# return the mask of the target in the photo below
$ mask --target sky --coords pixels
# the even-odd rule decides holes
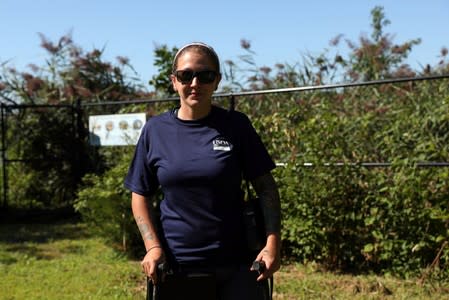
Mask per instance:
[[[179,48],[186,43],[197,41],[205,42],[214,47],[222,61],[231,60],[237,61],[239,55],[245,54],[240,45],[240,39],[248,40],[256,54],[255,59],[258,66],[273,66],[277,63],[294,64],[300,62],[303,54],[318,54],[330,47],[329,41],[340,34],[351,41],[357,41],[360,36],[371,34],[371,10],[376,6],[382,6],[391,24],[385,28],[385,32],[392,34],[396,43],[402,43],[412,39],[422,38],[421,44],[414,47],[407,61],[415,70],[426,64],[437,65],[442,46],[449,47],[449,0],[443,0],[318,0],[312,1],[290,0],[265,1],[261,0],[208,0],[167,0],[161,1],[143,0],[0,0],[0,63],[8,61],[8,65],[22,71],[30,71],[28,64],[42,65],[48,57],[40,45],[39,32],[52,41],[57,41],[64,35],[71,33],[73,41],[86,51],[104,48],[104,59],[115,62],[117,56],[127,56],[142,82],[147,83],[157,72],[153,54],[156,44]]]

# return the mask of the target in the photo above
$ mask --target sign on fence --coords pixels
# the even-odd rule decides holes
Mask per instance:
[[[89,141],[92,146],[114,146],[135,145],[140,135],[142,128],[146,121],[146,117],[145,113],[136,113],[132,114],[97,115],[89,116]]]

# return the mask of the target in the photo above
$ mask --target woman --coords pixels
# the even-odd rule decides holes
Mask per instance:
[[[166,261],[172,270],[184,274],[194,273],[209,274],[214,278],[215,299],[265,299],[260,294],[260,286],[280,268],[280,203],[276,184],[270,172],[275,166],[247,117],[239,112],[226,110],[212,105],[212,94],[217,88],[221,79],[219,58],[211,47],[202,43],[191,43],[181,48],[174,57],[171,79],[174,89],[180,96],[180,107],[150,119],[144,127],[124,185],[132,191],[132,211],[142,236],[147,252],[141,264],[144,272],[155,283],[162,281],[157,276],[157,265]],[[253,257],[248,257],[241,217],[243,193],[241,187],[242,177],[250,181],[261,201],[266,227],[266,246]],[[160,205],[160,220],[152,220],[147,201],[160,186],[165,197]],[[264,262],[266,269],[259,274],[250,268],[253,260]],[[160,221],[161,227],[158,232],[156,224]]]

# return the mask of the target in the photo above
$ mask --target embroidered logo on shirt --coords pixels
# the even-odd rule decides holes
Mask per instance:
[[[230,151],[232,148],[232,144],[223,138],[218,138],[213,141],[213,150],[218,151]]]

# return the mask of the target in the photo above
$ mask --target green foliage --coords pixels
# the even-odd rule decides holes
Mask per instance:
[[[132,156],[133,150],[128,147],[121,153],[118,163],[109,169],[101,176],[93,174],[87,174],[83,179],[83,187],[79,190],[77,198],[74,205],[76,211],[80,212],[84,220],[90,225],[90,229],[97,234],[104,237],[109,241],[117,245],[122,245],[123,250],[132,252],[140,248],[142,242],[131,212],[130,199],[130,192],[123,187],[123,180],[127,172]]]
[[[170,76],[172,73],[172,63],[175,55],[178,50],[175,46],[171,50],[165,45],[157,46],[154,52],[155,59],[154,64],[158,69],[158,73],[153,76],[149,83],[155,87],[156,92],[162,96],[174,96],[175,92],[171,83]]]
[[[16,162],[9,163],[5,166],[9,178],[14,180],[9,180],[9,188],[8,193],[9,205],[13,207],[35,206],[40,207],[61,206],[69,204],[75,193],[77,183],[80,178],[80,173],[85,167],[86,146],[78,138],[78,133],[73,123],[73,113],[71,107],[65,107],[60,109],[43,107],[14,112],[8,111],[5,121],[8,130],[5,137],[6,145],[6,158]]]
[[[415,39],[400,43],[395,43],[392,35],[384,33],[384,28],[391,23],[386,17],[382,7],[376,7],[371,11],[373,32],[370,37],[361,35],[358,41],[345,40],[349,53],[347,57],[339,52],[339,47],[344,35],[340,34],[330,41],[330,48],[317,55],[305,54],[300,62],[294,64],[286,63],[278,63],[272,68],[268,66],[258,66],[254,58],[255,53],[251,48],[251,44],[245,40],[240,41],[244,54],[240,55],[238,62],[230,61],[225,61],[224,76],[228,84],[223,90],[255,90],[294,87],[308,85],[319,85],[345,81],[356,82],[405,77],[414,77],[417,73],[409,67],[406,61],[413,47],[420,44],[421,39]],[[430,65],[425,73],[435,73],[438,68],[432,71]],[[447,48],[442,49],[442,57],[447,56]],[[440,68],[447,65],[442,62]]]
[[[137,256],[142,255],[145,249],[142,245],[142,239],[138,230],[131,211],[131,193],[124,187],[123,182],[126,175],[134,153],[134,147],[105,147],[99,151],[104,160],[109,162],[101,176],[95,173],[89,173],[84,176],[82,186],[79,188],[77,198],[74,205],[76,211],[82,214],[83,220],[90,224],[91,230],[103,237],[115,245],[121,245],[122,250],[133,256]],[[174,105],[171,103],[159,103],[148,108],[152,114],[158,114]],[[161,195],[157,194],[152,200],[150,204],[156,208]]]
[[[352,51],[352,53],[348,63],[351,67],[351,71],[347,73],[351,79],[364,81],[381,79],[385,78],[406,77],[413,77],[415,74],[406,63],[403,63],[414,46],[420,44],[421,40],[419,39],[410,40],[402,44],[394,44],[390,35],[383,33],[384,27],[391,23],[386,19],[382,7],[376,7],[371,11],[373,32],[372,33],[372,40],[362,36],[360,39],[360,43],[359,47],[350,42],[347,44]]]
[[[103,50],[95,49],[87,53],[74,44],[69,34],[64,36],[54,43],[41,34],[42,47],[49,53],[46,62],[42,67],[31,65],[31,72],[20,72],[3,64],[3,70],[0,80],[0,98],[6,109],[5,125],[6,131],[5,147],[8,159],[22,161],[13,164],[9,163],[5,166],[8,172],[9,178],[21,178],[9,181],[8,207],[48,207],[66,205],[71,205],[77,188],[83,175],[90,171],[104,171],[106,164],[101,155],[97,155],[95,149],[88,149],[87,140],[87,118],[83,119],[83,112],[77,104],[79,102],[115,101],[148,96],[136,79],[127,77],[128,71],[133,70],[127,58],[119,56],[115,65],[102,59]],[[89,114],[115,113],[119,110],[118,106],[100,107],[89,108]]]
[[[447,162],[449,146],[447,103],[449,98],[447,80],[435,82],[424,82],[412,85],[405,84],[353,89],[339,92],[319,92],[304,94],[299,97],[283,95],[241,99],[238,104],[240,109],[248,113],[276,161],[282,164],[275,171],[282,199],[283,224],[282,237],[286,253],[295,256],[302,261],[317,261],[333,269],[390,272],[404,276],[416,276],[424,268],[438,258],[440,274],[449,275],[448,261],[449,249],[445,247],[449,237],[447,202],[449,191],[448,181],[449,171],[446,167],[417,167],[418,162]],[[360,166],[360,162],[378,162],[391,163],[391,167],[368,168]],[[268,103],[276,108],[273,114],[263,113],[269,110]]]
[[[128,58],[118,55],[116,64],[106,61],[102,58],[104,50],[94,49],[87,53],[73,42],[70,34],[63,36],[56,42],[49,41],[45,36],[41,34],[41,46],[49,53],[44,66],[30,65],[31,72],[20,72],[13,68],[8,68],[6,63],[2,65],[3,69],[0,82],[0,97],[3,102],[17,104],[57,104],[62,103],[71,104],[78,100],[90,102],[97,102],[103,100],[113,101],[145,96],[149,94],[142,91],[142,85],[136,78],[128,76],[129,71],[134,72]]]
[[[386,85],[297,94],[262,95],[237,99],[237,108],[247,113],[276,161],[282,164],[275,171],[281,194],[283,218],[282,236],[285,253],[302,261],[315,261],[333,269],[363,271],[391,272],[405,277],[419,275],[420,271],[433,263],[432,274],[445,277],[449,275],[447,242],[449,237],[447,205],[449,169],[434,167],[426,168],[416,167],[419,162],[447,162],[449,147],[449,117],[447,110],[449,95],[447,80],[408,84]],[[326,80],[330,83],[342,73],[351,80],[370,80],[415,75],[404,63],[416,40],[395,46],[388,34],[383,34],[383,27],[389,24],[381,8],[377,7],[372,11],[373,21],[372,40],[362,36],[360,44],[348,42],[352,51],[347,59],[338,54],[333,60],[325,53],[316,57],[309,56],[294,76],[290,76],[283,65],[273,70],[265,67],[257,68],[253,60],[246,58],[254,73],[250,86],[257,89],[285,87],[300,82],[307,84],[322,84]],[[438,73],[447,68],[447,50],[442,49],[442,59],[436,67],[427,69],[426,74]],[[391,167],[368,168],[360,166],[362,162],[391,163]],[[249,44],[243,50],[248,51]]]

